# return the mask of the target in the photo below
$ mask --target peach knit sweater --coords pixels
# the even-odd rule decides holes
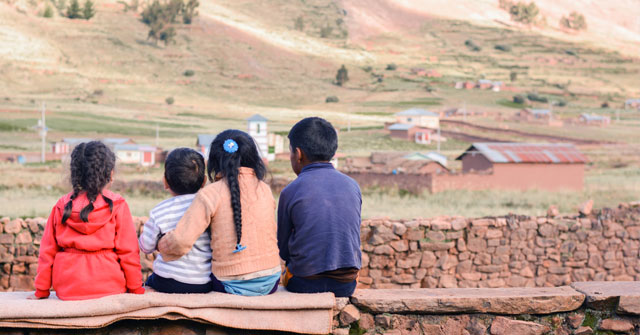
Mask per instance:
[[[177,225],[176,229],[161,238],[167,242],[161,251],[163,259],[167,261],[175,260],[187,253],[200,235],[209,228],[211,232],[212,264],[212,273],[218,277],[228,277],[246,274],[273,268],[279,266],[280,262],[277,244],[277,226],[275,220],[275,202],[270,187],[265,183],[257,179],[252,168],[241,167],[239,171],[239,178],[242,212],[242,237],[241,244],[247,246],[245,250],[234,254],[236,243],[236,234],[231,205],[230,191],[224,178],[206,186],[198,192],[191,205]]]

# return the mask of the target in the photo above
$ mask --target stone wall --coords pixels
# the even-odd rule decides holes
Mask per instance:
[[[583,208],[583,213],[570,216],[557,216],[552,209],[547,217],[512,216],[470,219],[459,217],[442,217],[427,219],[405,220],[372,219],[363,221],[362,230],[363,268],[360,275],[360,288],[416,288],[560,286],[577,281],[627,281],[640,280],[640,204],[621,204],[618,208],[592,211],[588,208]],[[12,219],[0,218],[0,291],[33,290],[33,281],[37,268],[37,254],[46,219]],[[151,269],[153,255],[141,255],[143,271],[147,276]],[[138,229],[147,218],[135,218]]]
[[[640,204],[621,204],[618,208],[593,211],[587,205],[582,209],[583,213],[571,216],[557,216],[557,210],[550,209],[547,217],[512,216],[472,219],[457,217],[446,217],[412,220],[390,220],[382,219],[364,220],[362,229],[363,269],[360,275],[360,288],[367,288],[536,287],[565,285],[577,281],[627,281],[640,280]]]

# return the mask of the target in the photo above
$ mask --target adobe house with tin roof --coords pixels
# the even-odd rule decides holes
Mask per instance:
[[[573,144],[557,143],[473,143],[465,152],[455,159],[462,161],[462,168],[463,174],[479,174],[492,175],[488,179],[490,188],[507,189],[533,189],[556,190],[582,190],[584,182],[584,167],[588,160]]]
[[[411,108],[395,114],[397,124],[412,124],[417,126],[435,129],[439,128],[439,114],[422,109],[418,108]]]

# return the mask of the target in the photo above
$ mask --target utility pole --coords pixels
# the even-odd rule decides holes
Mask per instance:
[[[351,130],[351,114],[349,114],[348,117],[348,123],[347,132],[350,132]]]
[[[41,143],[41,163],[45,163],[46,138],[47,131],[45,119],[45,104],[43,101],[41,115],[41,120],[39,120],[39,124],[38,128],[40,129]]]
[[[463,121],[467,122],[466,121],[467,111],[466,105],[466,101],[464,101],[463,104]]]
[[[156,137],[155,144],[157,148],[159,145],[159,126],[160,125],[156,124]]]
[[[437,152],[440,153],[441,145],[441,129],[440,125],[438,125],[437,134]]]

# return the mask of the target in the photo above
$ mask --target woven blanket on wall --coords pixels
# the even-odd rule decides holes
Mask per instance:
[[[13,328],[52,328],[75,329],[100,328],[120,320],[133,319],[137,320],[162,318],[172,320],[185,319],[227,327],[241,329],[282,331],[313,334],[326,334],[331,332],[334,301],[333,293],[309,294],[296,294],[280,290],[272,295],[257,297],[247,297],[220,293],[198,294],[178,294],[148,293],[143,295],[121,294],[96,299],[79,301],[64,301],[57,299],[53,293],[49,299],[41,300],[30,300],[26,299],[33,292],[0,292],[0,327]]]

